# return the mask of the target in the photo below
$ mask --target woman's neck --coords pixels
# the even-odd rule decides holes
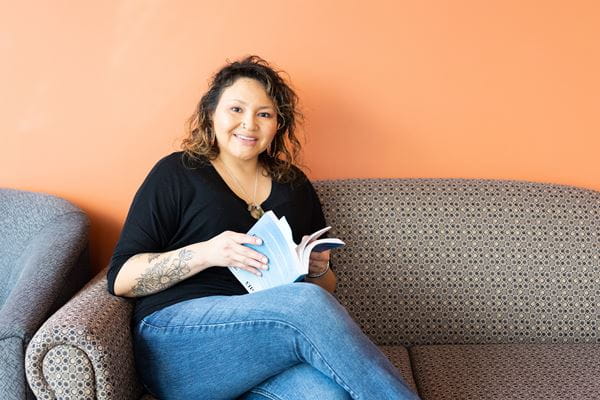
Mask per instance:
[[[240,178],[245,177],[254,177],[256,174],[258,169],[260,168],[258,158],[256,158],[249,160],[242,160],[222,154],[219,154],[216,159],[217,163],[224,165],[226,169]]]

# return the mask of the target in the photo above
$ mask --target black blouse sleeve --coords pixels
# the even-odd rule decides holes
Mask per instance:
[[[312,210],[311,217],[312,215],[311,225],[311,229],[310,233],[312,233],[323,228],[327,226],[325,218],[322,209],[321,203],[316,192],[316,191],[310,181],[307,179],[308,188],[309,194],[311,200]],[[328,237],[327,232],[321,237]]]
[[[168,246],[170,240],[174,234],[178,212],[176,199],[178,195],[175,176],[169,163],[164,158],[154,166],[135,195],[110,262],[107,277],[107,290],[114,295],[114,283],[117,275],[124,263],[131,257],[139,253],[154,252],[163,252]]]

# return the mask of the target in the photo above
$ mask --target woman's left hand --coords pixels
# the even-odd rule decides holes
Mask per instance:
[[[319,252],[311,252],[310,256],[309,265],[309,274],[313,275],[317,275],[322,272],[327,268],[327,264],[330,258],[330,250]]]

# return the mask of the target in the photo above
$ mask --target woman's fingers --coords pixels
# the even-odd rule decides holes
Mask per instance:
[[[242,244],[250,244],[261,245],[263,241],[259,238],[255,236],[239,233],[232,232],[232,237],[237,243]]]
[[[211,265],[215,265],[236,267],[256,274],[260,276],[261,274],[260,270],[267,270],[268,259],[258,251],[257,251],[243,244],[247,244],[262,245],[262,240],[258,237],[226,230],[209,241]]]
[[[262,254],[255,252],[251,252],[241,251],[243,252],[233,254],[232,257],[233,262],[236,262],[248,266],[265,270],[268,269],[267,265],[267,259]]]
[[[258,276],[262,276],[262,272],[261,272],[255,268],[247,266],[246,264],[238,262],[234,262],[230,264],[229,267],[235,267],[246,271],[254,274]]]
[[[310,256],[310,260],[313,261],[329,261],[330,257],[330,250],[326,250],[328,251],[318,252],[311,252]]]
[[[243,245],[244,244],[250,244],[261,245],[263,241],[259,238],[251,235],[233,232],[230,232],[230,235],[233,240],[232,248],[233,252],[231,256],[234,262],[248,267],[252,267],[265,270],[268,269],[267,265],[268,259],[261,253]],[[256,272],[255,270],[250,272]]]
[[[309,273],[320,273],[324,271],[327,267],[327,263],[330,257],[330,250],[320,252],[311,252],[310,256],[309,267]]]

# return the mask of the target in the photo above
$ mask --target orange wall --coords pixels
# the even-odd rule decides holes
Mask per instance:
[[[229,59],[254,52],[288,71],[303,101],[308,139],[305,160],[312,178],[361,177],[463,177],[519,179],[570,184],[600,190],[600,168],[597,161],[600,142],[600,3],[592,0],[557,1],[517,0],[486,2],[476,0],[382,1],[214,1],[206,2],[117,0],[97,2],[49,1],[5,2],[0,18],[0,186],[45,191],[65,197],[89,212],[92,220],[92,252],[96,271],[107,263],[134,192],[157,159],[178,148],[184,121],[205,89],[209,75]]]

